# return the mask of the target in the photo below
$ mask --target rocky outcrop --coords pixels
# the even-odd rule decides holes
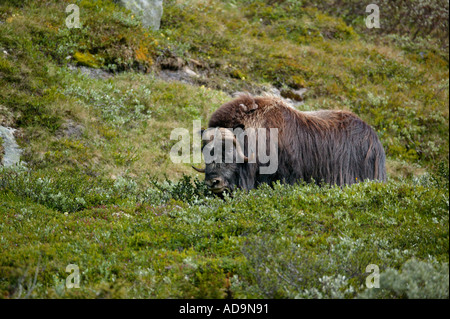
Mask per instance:
[[[0,125],[0,136],[1,138],[3,151],[2,162],[1,164],[5,167],[14,166],[20,164],[20,156],[22,152],[17,143],[14,137],[14,133],[15,129],[6,127]]]

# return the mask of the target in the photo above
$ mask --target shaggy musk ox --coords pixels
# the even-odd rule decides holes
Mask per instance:
[[[248,95],[241,95],[236,99],[221,106],[212,116],[209,122],[209,129],[218,128],[224,145],[230,145],[234,150],[233,162],[215,161],[208,163],[205,158],[206,165],[205,169],[195,169],[205,174],[205,181],[213,192],[218,193],[236,188],[242,188],[248,190],[255,188],[262,183],[271,183],[277,181],[284,183],[293,184],[300,181],[333,184],[341,186],[369,179],[382,181],[386,181],[385,160],[385,153],[375,131],[355,114],[345,111],[326,110],[311,112],[298,111],[285,104],[282,100],[272,96],[255,97]],[[274,158],[278,160],[276,172],[262,175],[261,168],[271,163],[262,163],[257,151],[250,156],[248,150],[248,136],[242,146],[232,131],[237,128],[248,129],[263,129],[278,128],[278,140],[270,141],[269,134],[266,134],[266,153],[270,149],[270,145],[278,141],[278,152]],[[205,141],[202,149],[205,156]],[[256,148],[261,147],[261,143],[256,143]],[[249,157],[254,159],[253,164]]]

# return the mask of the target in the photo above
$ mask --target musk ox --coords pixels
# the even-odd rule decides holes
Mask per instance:
[[[221,133],[215,135],[214,140],[219,140],[223,146],[220,160],[206,161],[206,169],[194,169],[205,174],[205,181],[212,191],[217,193],[238,188],[249,190],[255,188],[262,183],[270,184],[276,181],[289,184],[294,184],[301,181],[340,185],[351,184],[368,179],[382,181],[386,181],[385,153],[375,131],[356,115],[348,111],[326,110],[307,112],[298,111],[287,105],[281,99],[271,96],[254,97],[249,95],[242,95],[232,101],[221,106],[210,118],[209,127],[204,133],[213,130]],[[249,133],[243,139],[233,132],[240,129],[253,132],[254,153],[250,154]],[[207,148],[213,139],[211,133],[206,140],[203,133],[203,153],[205,157]],[[262,156],[273,152],[273,145],[276,145],[276,154],[271,154],[269,163],[261,160]],[[267,173],[261,171],[270,166],[275,161],[277,170]],[[261,141],[261,133],[270,129],[277,129],[277,134],[273,136],[267,132]],[[225,161],[225,154],[233,153],[232,160]],[[258,152],[264,147],[263,153]]]

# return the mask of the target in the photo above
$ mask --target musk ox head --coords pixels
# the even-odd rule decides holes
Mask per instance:
[[[248,162],[249,158],[244,153],[242,147],[235,135],[231,130],[223,128],[210,128],[202,132],[203,142],[202,150],[206,165],[204,169],[200,169],[193,166],[195,170],[201,173],[205,173],[205,182],[211,191],[216,194],[220,194],[226,191],[233,191],[239,183],[239,175],[241,166]]]

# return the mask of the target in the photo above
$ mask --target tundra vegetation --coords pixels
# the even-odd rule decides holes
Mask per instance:
[[[448,298],[449,204],[448,196],[449,112],[448,5],[448,1],[400,1],[396,7],[386,11],[381,0],[381,22],[404,21],[401,26],[372,31],[364,28],[364,2],[327,0],[319,7],[313,1],[267,0],[165,0],[160,30],[145,29],[133,14],[109,0],[3,0],[0,5],[0,125],[14,127],[26,167],[0,168],[0,298]],[[387,183],[363,182],[341,188],[308,184],[263,186],[248,193],[238,190],[222,199],[214,197],[188,164],[172,164],[169,153],[176,141],[170,140],[170,132],[176,127],[191,128],[193,119],[207,123],[210,115],[236,91],[260,92],[273,86],[285,95],[306,87],[299,110],[342,109],[354,112],[375,129],[387,153]],[[79,6],[81,29],[67,29],[65,7],[72,2]],[[379,289],[366,289],[366,266],[376,264],[381,272]],[[187,67],[197,74],[186,81],[164,81],[160,72],[182,71]],[[66,289],[67,265],[76,264],[80,271],[80,288]],[[424,10],[409,10],[411,3]]]

